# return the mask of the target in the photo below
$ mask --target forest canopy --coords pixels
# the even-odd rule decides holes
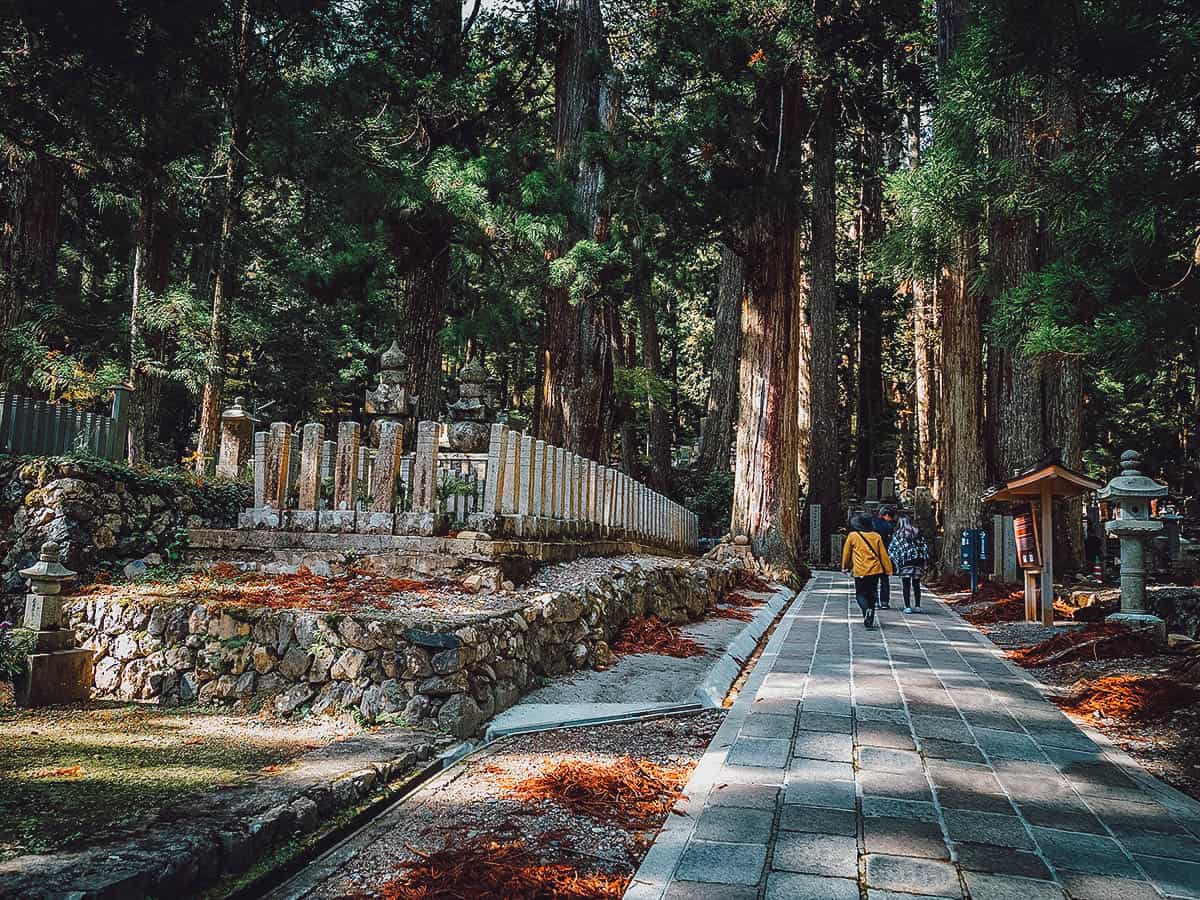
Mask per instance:
[[[1200,10],[1190,0],[942,0],[771,1],[763,0],[467,0],[133,0],[120,4],[14,1],[0,17],[0,382],[26,394],[100,409],[112,384],[133,384],[129,462],[139,465],[211,464],[220,409],[237,396],[285,421],[360,419],[384,349],[399,342],[422,419],[443,416],[461,366],[477,358],[498,382],[507,421],[587,456],[614,464],[701,512],[708,533],[747,532],[761,554],[795,560],[804,545],[805,502],[821,502],[827,531],[869,478],[895,474],[902,488],[931,487],[949,532],[979,522],[982,488],[1056,450],[1067,465],[1107,478],[1121,451],[1133,446],[1176,491],[1200,493],[1200,271]]]

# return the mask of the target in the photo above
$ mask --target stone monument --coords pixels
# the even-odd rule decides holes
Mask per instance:
[[[1098,494],[1099,499],[1111,501],[1116,509],[1116,518],[1104,524],[1106,531],[1120,539],[1121,611],[1107,617],[1107,621],[1142,629],[1151,629],[1157,641],[1166,642],[1166,626],[1162,619],[1147,612],[1145,608],[1146,571],[1145,566],[1146,544],[1164,528],[1161,522],[1150,518],[1150,500],[1167,495],[1168,488],[1140,472],[1141,456],[1137,451],[1125,451],[1121,457],[1121,474],[1111,480]]]
[[[219,452],[216,468],[217,475],[228,478],[237,478],[244,467],[249,464],[253,454],[253,435],[254,421],[244,408],[244,398],[236,397],[232,406],[222,412]]]
[[[410,393],[406,380],[407,359],[397,342],[393,341],[390,347],[380,356],[379,384],[372,390],[367,391],[365,398],[365,412],[372,417],[369,428],[369,439],[371,444],[379,446],[379,425],[384,422],[398,422],[406,432],[408,422],[415,414],[418,397]]]
[[[488,375],[480,360],[476,358],[467,362],[458,373],[459,399],[447,407],[451,421],[447,429],[447,440],[452,451],[474,453],[487,451],[490,434],[489,420],[492,408],[488,401],[487,392]]]
[[[28,657],[28,671],[14,685],[17,704],[25,708],[71,702],[88,699],[93,681],[93,654],[91,650],[76,648],[74,632],[62,624],[62,591],[64,583],[75,579],[76,573],[61,564],[59,544],[51,541],[43,544],[38,562],[19,573],[29,580],[30,590],[26,597],[24,626],[36,633],[35,645]]]

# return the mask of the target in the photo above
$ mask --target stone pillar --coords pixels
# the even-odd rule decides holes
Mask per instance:
[[[371,478],[371,502],[369,511],[358,517],[359,530],[368,533],[392,534],[395,527],[396,487],[400,471],[403,439],[403,425],[395,421],[383,421],[379,423],[379,446],[372,465]]]
[[[527,517],[533,515],[533,492],[535,449],[535,441],[531,435],[526,434],[522,436],[520,448],[520,466],[521,478],[517,514],[522,517]]]
[[[75,639],[73,629],[62,627],[62,585],[76,577],[76,573],[61,565],[59,544],[52,541],[43,544],[37,563],[19,573],[29,580],[23,626],[35,632],[34,650],[26,658],[26,672],[14,679],[14,692],[17,706],[32,707],[88,700],[93,680],[93,651],[74,647]]]
[[[540,518],[544,516],[544,509],[546,485],[545,476],[545,462],[546,446],[544,441],[534,439],[531,462],[531,490],[530,515]]]
[[[352,532],[355,527],[355,503],[359,472],[359,455],[361,435],[361,426],[356,422],[339,422],[333,475],[334,487],[329,509],[320,516],[320,530],[339,532]]]
[[[296,529],[308,531],[317,530],[317,512],[320,493],[320,474],[321,454],[324,441],[324,426],[318,423],[307,423],[303,429],[298,490],[299,490],[297,515],[293,515],[292,524]]]
[[[557,487],[556,491],[557,505],[555,513],[557,518],[561,520],[568,519],[570,506],[568,494],[570,483],[570,454],[563,448],[557,448]]]
[[[359,494],[366,495],[370,493],[371,485],[371,471],[373,455],[373,451],[367,446],[360,444],[358,454],[357,486],[365,486],[365,490],[359,490],[356,486],[355,497],[357,498]],[[368,508],[368,504],[364,500],[363,507],[364,511]],[[358,502],[356,498],[356,507]]]
[[[333,508],[338,511],[353,511],[355,504],[355,490],[359,475],[359,455],[361,435],[361,425],[356,422],[340,422],[338,429],[338,436],[334,477],[334,485]]]
[[[262,508],[266,506],[266,486],[267,482],[266,473],[267,449],[269,432],[255,432],[254,439],[254,495],[253,504],[255,508]]]
[[[216,469],[217,476],[229,478],[238,478],[243,466],[250,458],[253,439],[253,421],[243,407],[243,398],[235,398],[234,405],[223,411],[221,418],[220,444]]]
[[[523,439],[521,433],[516,431],[508,433],[505,451],[505,475],[502,486],[500,502],[501,512],[507,516],[517,515],[520,489],[522,484],[521,449]]]
[[[809,556],[815,563],[823,563],[822,516],[822,511],[820,503],[809,503],[809,510],[810,519],[809,526]]]
[[[867,492],[867,501],[872,502],[877,502],[879,499],[879,486],[878,479],[874,478],[868,478],[866,482]]]
[[[417,427],[416,446],[412,464],[412,511],[418,513],[434,514],[438,512],[437,482],[438,478],[438,458],[440,427],[439,423],[431,421],[420,421]]]
[[[276,422],[271,425],[265,465],[265,505],[278,510],[285,509],[288,490],[288,481],[291,468],[291,450],[292,446],[290,425],[285,422]]]
[[[896,498],[895,485],[895,479],[892,475],[882,478],[881,491],[881,500],[893,500]]]
[[[484,488],[483,511],[485,515],[495,515],[498,511],[499,501],[502,496],[507,437],[507,427],[501,423],[495,423],[490,427],[486,480]]]
[[[289,465],[287,469],[286,497],[290,498],[293,493],[298,493],[301,458],[301,434],[299,430],[294,429],[290,435]]]
[[[331,440],[326,440],[322,442],[320,473],[320,478],[322,482],[331,481],[334,479],[334,470],[336,450],[336,443]]]

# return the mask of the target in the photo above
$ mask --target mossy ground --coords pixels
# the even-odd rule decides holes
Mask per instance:
[[[265,718],[189,708],[176,710],[142,704],[93,702],[82,706],[27,711],[0,705],[0,846],[0,860],[18,855],[95,844],[152,819],[162,808],[219,785],[239,783],[281,765],[337,737],[333,724],[285,725]]]

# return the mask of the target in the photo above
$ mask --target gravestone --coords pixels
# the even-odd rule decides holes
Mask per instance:
[[[296,530],[313,531],[317,529],[318,507],[320,496],[320,472],[321,454],[324,441],[324,426],[318,423],[309,423],[304,426],[300,457],[297,509],[291,514],[291,526]]]
[[[396,488],[400,472],[403,435],[403,425],[397,421],[384,421],[379,424],[379,445],[371,467],[371,498],[370,507],[364,514],[357,517],[358,530],[365,533],[390,534],[395,530]]]
[[[485,396],[487,373],[481,361],[476,357],[465,364],[458,373],[458,400],[448,405],[450,423],[447,427],[447,443],[451,450],[458,452],[484,452],[488,448],[490,429],[486,423],[491,413]]]
[[[338,532],[351,532],[355,530],[356,495],[359,482],[359,468],[361,428],[358,422],[339,422],[334,471],[334,483],[332,509],[321,516],[323,530]]]
[[[38,562],[20,572],[29,582],[23,625],[35,633],[34,650],[26,656],[26,670],[14,679],[14,693],[17,706],[34,707],[88,700],[93,680],[93,654],[91,650],[76,648],[74,631],[62,622],[62,585],[76,577],[76,573],[62,566],[59,545],[50,540],[42,545]]]
[[[810,503],[809,508],[810,519],[809,526],[809,556],[816,563],[824,562],[822,551],[823,547],[822,532],[822,511],[820,503]]]
[[[238,396],[232,406],[224,411],[221,416],[221,427],[220,444],[216,469],[216,475],[232,479],[239,477],[245,465],[249,463],[253,450],[253,420],[243,407],[244,399]]]

